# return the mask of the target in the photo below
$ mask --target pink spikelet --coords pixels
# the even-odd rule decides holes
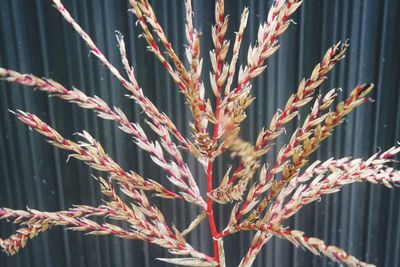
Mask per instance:
[[[0,219],[17,225],[16,232],[0,239],[0,246],[5,253],[13,255],[26,246],[28,241],[56,226],[93,235],[108,235],[130,240],[141,240],[161,247],[176,256],[157,260],[181,266],[226,266],[224,244],[225,237],[244,231],[251,231],[255,234],[239,265],[243,267],[251,266],[263,247],[274,237],[287,240],[296,246],[348,266],[373,266],[316,237],[307,236],[302,230],[287,228],[288,220],[308,205],[351,184],[363,182],[391,187],[400,185],[400,171],[393,167],[394,158],[400,151],[400,147],[394,147],[365,159],[344,158],[310,161],[312,155],[354,109],[370,101],[369,94],[375,85],[367,83],[357,85],[343,101],[337,101],[342,90],[332,89],[322,96],[317,93],[319,86],[324,83],[329,73],[344,57],[349,46],[348,42],[338,42],[328,49],[309,75],[303,78],[285,103],[259,132],[254,143],[241,137],[242,123],[246,118],[246,109],[254,102],[252,82],[267,69],[267,61],[279,48],[280,38],[292,23],[291,17],[302,4],[300,0],[275,0],[264,22],[260,24],[256,39],[247,47],[243,46],[250,9],[243,8],[237,30],[233,28],[235,40],[229,40],[229,17],[225,10],[227,1],[215,0],[214,19],[211,28],[212,49],[206,52],[201,51],[202,36],[207,33],[198,31],[194,22],[195,14],[191,0],[185,0],[185,57],[180,57],[171,43],[149,0],[130,0],[131,11],[136,18],[138,27],[150,53],[154,55],[174,82],[192,115],[189,136],[184,136],[173,121],[145,96],[129,60],[123,35],[118,32],[116,37],[122,64],[121,70],[114,66],[89,35],[70,14],[60,0],[52,0],[55,8],[82,39],[92,53],[115,78],[146,117],[147,127],[130,121],[121,108],[111,106],[98,96],[90,96],[77,88],[65,86],[56,81],[0,67],[0,79],[33,88],[95,113],[98,118],[111,121],[137,145],[162,172],[162,177],[150,178],[123,167],[111,157],[96,138],[86,131],[77,134],[78,142],[68,139],[36,115],[20,110],[11,112],[23,123],[45,138],[51,145],[68,153],[68,158],[73,158],[100,172],[104,177],[94,177],[104,198],[98,206],[76,205],[66,210],[51,212],[32,209],[20,210],[0,207]],[[197,215],[185,229],[179,229],[166,219],[163,210],[156,205],[156,197],[166,201],[178,201],[196,207]],[[202,223],[209,225],[213,247],[211,255],[200,251],[187,241],[187,237]],[[270,152],[276,140],[286,131],[285,127],[307,108],[310,110],[294,131],[288,135],[289,140],[277,149],[278,153],[268,163],[264,156]],[[225,175],[219,179],[213,172],[215,162],[225,152],[238,159],[238,165],[224,165]],[[217,204],[230,212],[225,225],[217,227],[214,211]],[[192,156],[205,172],[196,178],[186,162],[187,155]],[[209,57],[211,66],[203,66],[203,56]],[[198,186],[202,179],[207,185],[203,193]],[[239,63],[240,55],[244,51],[246,62]]]

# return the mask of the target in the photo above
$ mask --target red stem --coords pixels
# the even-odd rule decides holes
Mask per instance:
[[[207,198],[207,216],[209,225],[213,240],[214,257],[217,262],[219,262],[219,255],[218,244],[216,238],[217,238],[219,234],[217,230],[214,215],[212,206],[213,202],[212,198],[208,197]],[[213,190],[212,185],[212,176],[213,162],[209,160],[208,164],[207,173],[207,193],[209,193]],[[216,266],[219,267],[219,265]]]
[[[220,234],[217,230],[214,216],[212,206],[214,200],[207,195],[207,212],[209,225],[211,232],[213,240],[214,257],[217,262],[220,263],[220,258],[218,246],[218,238],[220,238]],[[213,161],[209,160],[207,168],[207,192],[209,195],[213,189]],[[212,136],[213,144],[217,143],[217,139],[219,132],[219,122],[214,125],[213,138]],[[217,96],[216,101],[216,120],[219,121],[220,114],[220,110],[221,98]],[[220,61],[218,64],[218,70],[222,69],[222,64]],[[221,86],[218,86],[218,92],[221,92]],[[216,73],[216,80],[218,80],[219,73]],[[217,47],[217,55],[219,51]],[[219,263],[216,267],[220,267]]]
[[[212,206],[214,200],[208,196],[207,197],[207,216],[209,225],[213,240],[214,257],[217,262],[220,262],[219,256],[218,243],[217,239],[220,237],[220,233],[218,231],[216,227],[215,219]],[[213,160],[209,160],[207,168],[207,191],[208,195],[212,192],[213,188]],[[216,143],[219,130],[219,126],[218,123],[214,125],[213,138],[213,143]],[[220,108],[219,108],[221,100],[220,96],[216,100],[216,115],[217,121],[219,118]],[[215,267],[220,267],[219,264]]]
[[[214,214],[212,206],[213,202],[213,199],[209,197],[209,196],[213,189],[213,160],[209,160],[207,168],[207,216],[209,225],[213,240],[214,258],[217,263],[216,267],[220,267],[220,258],[218,246],[218,239],[222,238],[216,227]],[[214,76],[217,82],[222,71],[223,65],[223,61],[220,59],[221,47],[223,43],[223,37],[219,34],[221,30],[221,26],[223,23],[224,15],[219,14],[219,18],[216,18],[217,23],[218,41],[219,45],[216,46],[217,70]],[[219,120],[220,114],[221,94],[222,86],[217,85],[217,90],[219,95],[216,99],[216,111],[215,111],[217,123],[214,125],[212,141],[214,145],[216,145],[219,132]]]

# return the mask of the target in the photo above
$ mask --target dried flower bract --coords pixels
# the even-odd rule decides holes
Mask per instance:
[[[366,160],[347,158],[310,162],[310,157],[333,131],[354,109],[370,100],[368,96],[374,86],[370,84],[358,84],[344,101],[335,102],[341,90],[332,89],[324,95],[317,95],[317,89],[327,78],[328,73],[344,56],[349,44],[340,42],[330,47],[308,77],[300,81],[298,87],[288,99],[286,105],[274,114],[269,124],[262,128],[254,144],[241,138],[241,123],[246,119],[246,110],[252,103],[252,81],[266,70],[266,61],[279,49],[279,38],[291,24],[291,15],[302,5],[300,0],[275,0],[265,21],[260,24],[256,38],[245,52],[242,43],[248,21],[249,9],[244,7],[234,40],[228,40],[229,21],[224,0],[215,0],[215,20],[211,29],[213,48],[207,53],[200,53],[201,34],[195,27],[191,0],[185,2],[186,25],[185,29],[186,41],[185,60],[176,53],[148,0],[130,0],[131,10],[136,18],[149,51],[155,55],[172,79],[183,96],[193,117],[190,137],[184,137],[174,123],[144,95],[128,59],[122,33],[116,33],[123,70],[118,70],[106,57],[59,0],[52,0],[56,9],[81,37],[92,53],[113,75],[145,114],[149,128],[158,137],[153,142],[138,123],[130,122],[122,110],[116,107],[112,108],[98,96],[89,96],[77,88],[70,89],[53,80],[0,68],[0,79],[35,88],[85,109],[94,111],[99,118],[115,122],[167,175],[161,185],[162,178],[149,179],[136,172],[124,169],[110,157],[98,141],[86,131],[80,133],[77,143],[64,137],[37,116],[23,111],[12,112],[19,120],[45,137],[50,144],[69,153],[69,157],[76,158],[105,176],[95,178],[105,199],[98,207],[78,205],[68,210],[53,212],[0,208],[0,219],[14,222],[19,228],[14,234],[0,239],[0,247],[10,255],[17,253],[31,239],[55,226],[63,226],[70,230],[96,235],[112,235],[126,239],[142,240],[165,248],[177,257],[157,259],[172,264],[186,266],[225,266],[224,237],[242,231],[256,231],[254,238],[239,266],[251,266],[260,250],[273,236],[284,239],[313,253],[322,255],[347,266],[372,266],[357,259],[338,247],[332,246],[315,237],[309,237],[300,230],[287,228],[285,222],[307,205],[352,183],[367,182],[391,187],[400,183],[400,172],[389,166],[400,149],[396,147],[376,154]],[[153,202],[149,195],[171,201],[183,201],[198,207],[199,215],[184,229],[178,229],[164,218],[163,213]],[[290,137],[289,141],[279,149],[274,161],[266,163],[262,156],[269,152],[275,140],[285,131],[284,127],[299,115],[299,110],[307,107],[312,109]],[[202,223],[208,223],[214,248],[214,255],[206,255],[195,248],[184,239]],[[215,159],[225,152],[240,160],[237,166],[227,165],[224,177],[216,177],[213,173]],[[213,206],[217,203],[231,209],[228,224],[221,229],[216,228]],[[194,177],[183,156],[183,152],[192,155],[204,169],[204,177]],[[200,179],[206,179],[207,191],[202,193],[197,184]],[[205,69],[210,82],[210,88],[206,88],[201,77]],[[239,53],[247,54],[246,62],[238,66]],[[210,56],[211,66],[203,66],[203,55]],[[207,89],[215,100],[204,97]],[[125,222],[122,227],[117,221]]]

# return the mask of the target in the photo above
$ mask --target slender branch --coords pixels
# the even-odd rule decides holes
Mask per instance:
[[[294,132],[287,145],[284,145],[278,153],[277,160],[270,171],[260,174],[266,177],[260,177],[259,181],[254,184],[251,190],[250,190],[244,203],[236,216],[238,220],[250,210],[249,205],[254,204],[257,198],[262,195],[268,190],[277,186],[277,182],[273,178],[280,173],[285,173],[289,171],[289,166],[292,164],[291,157],[296,161],[299,153],[298,150],[301,149],[301,145],[304,139],[308,138],[316,127],[326,118],[328,114],[321,114],[325,111],[330,108],[338,94],[338,90],[333,89],[326,94],[322,99],[318,97],[313,106],[311,112],[304,121],[303,126]],[[270,186],[266,186],[269,182]]]
[[[131,184],[138,189],[155,191],[159,197],[174,198],[179,198],[179,196],[154,181],[145,179],[135,172],[123,170],[118,164],[107,155],[101,145],[92,137],[86,132],[80,135],[84,140],[79,143],[79,144],[64,138],[56,131],[34,115],[20,111],[14,114],[24,123],[46,137],[49,141],[54,146],[73,153],[70,156],[81,160],[94,169],[101,171],[106,172],[111,174],[112,179]]]
[[[133,11],[140,21],[147,21],[151,26],[154,32],[157,36],[163,45],[166,50],[167,54],[171,59],[175,66],[178,74],[181,80],[185,86],[191,88],[192,86],[190,78],[188,73],[184,65],[176,54],[163,29],[159,23],[150,3],[146,0],[130,0],[131,4],[133,7]],[[149,43],[149,45],[153,46],[153,43]],[[143,27],[142,23],[139,24]]]
[[[323,83],[326,79],[327,74],[340,60],[344,58],[344,54],[348,47],[347,43],[340,45],[340,42],[328,49],[323,58],[322,62],[315,67],[311,75],[307,80],[303,79],[300,84],[295,94],[292,94],[286,104],[284,109],[275,113],[268,128],[268,130],[262,129],[258,136],[255,147],[255,151],[262,149],[266,149],[267,152],[270,147],[270,143],[281,135],[285,131],[281,128],[295,118],[298,114],[298,109],[304,106],[313,99],[313,95],[317,87]],[[242,161],[230,180],[231,183],[236,179],[237,175],[244,167]],[[260,156],[264,154],[261,152]]]
[[[254,47],[250,46],[247,55],[247,64],[244,68],[241,67],[238,74],[238,85],[231,93],[228,89],[228,94],[220,104],[224,117],[230,117],[238,126],[246,117],[245,111],[254,99],[250,95],[251,86],[250,82],[259,75],[266,69],[265,60],[277,51],[278,47],[279,47],[277,39],[288,27],[290,23],[288,19],[300,5],[303,1],[295,0],[288,1],[284,0],[276,0],[273,4],[268,15],[268,21],[260,25],[258,32],[257,42]],[[223,151],[223,146],[218,149]]]
[[[160,123],[166,126],[171,133],[178,139],[183,147],[191,152],[193,146],[190,142],[183,137],[174,124],[165,114],[159,112],[155,105],[146,97],[145,97],[141,88],[140,88],[135,79],[135,83],[129,82],[125,79],[124,79],[120,73],[108,60],[96,45],[90,37],[81,27],[71,16],[67,9],[63,6],[60,0],[52,0],[55,5],[57,9],[65,19],[75,30],[82,38],[88,46],[93,54],[102,62],[117,79],[123,86],[126,89],[132,93],[131,97],[136,101],[145,113],[154,124]]]
[[[155,163],[169,173],[170,176],[174,177],[185,184],[180,176],[186,179],[190,183],[186,186],[192,192],[188,194],[194,201],[205,208],[205,203],[201,196],[197,185],[192,176],[188,167],[184,161],[177,147],[170,138],[166,127],[159,123],[156,125],[151,125],[153,129],[161,138],[162,143],[166,151],[173,156],[175,161],[178,165],[172,163],[168,163],[164,157],[159,145],[157,142],[154,143],[150,141],[140,125],[129,121],[123,111],[117,108],[111,109],[104,100],[98,97],[89,97],[81,91],[77,89],[69,90],[57,82],[49,79],[42,79],[30,74],[22,74],[15,71],[0,68],[0,78],[9,81],[38,88],[41,90],[54,95],[69,102],[74,103],[83,108],[94,110],[98,116],[104,119],[116,121],[120,125],[120,129],[132,136],[135,142],[139,147],[148,152]],[[130,73],[128,77],[134,77],[134,73]]]
[[[236,33],[235,41],[233,49],[231,61],[229,65],[229,68],[227,81],[224,92],[226,96],[230,93],[233,80],[234,76],[236,72],[236,65],[239,58],[239,54],[241,45],[243,39],[243,35],[247,25],[248,17],[249,13],[249,9],[245,8],[242,13],[238,31]]]
[[[31,114],[20,112],[17,116],[22,121],[34,129],[48,138],[50,143],[65,150],[75,152],[71,156],[75,157],[88,163],[92,168],[111,173],[111,178],[122,183],[132,184],[141,189],[146,189],[151,186],[159,195],[178,198],[176,194],[169,191],[153,181],[145,180],[133,172],[126,172],[108,157],[99,145],[95,143],[90,136],[85,132],[83,136],[89,143],[85,143],[77,144],[69,140],[65,139],[54,130],[35,116]],[[150,236],[153,238],[148,241],[169,249],[173,253],[173,251],[178,251],[184,255],[189,254],[195,257],[209,261],[214,261],[207,256],[196,251],[181,237],[179,233],[171,231],[167,225],[161,212],[150,204],[146,196],[135,188],[124,187],[129,190],[128,194],[133,195],[138,205],[138,209],[135,210],[137,219],[143,221],[145,215],[154,219],[154,229],[158,229],[150,234],[157,234]],[[136,223],[135,226],[140,225]]]
[[[159,47],[153,36],[147,26],[145,17],[143,13],[140,8],[137,0],[130,0],[132,7],[132,11],[138,19],[138,22],[141,27],[143,31],[142,37],[144,37],[149,46],[148,49],[153,53],[168,72],[176,83],[180,89],[183,94],[187,89],[186,85],[184,84],[179,75],[172,67],[168,61],[166,60]]]
[[[222,85],[225,81],[226,77],[220,77],[222,72],[223,64],[227,51],[229,47],[229,43],[223,40],[225,34],[228,21],[224,13],[224,0],[217,0],[215,4],[215,20],[216,22],[212,29],[213,42],[215,47],[215,53],[211,51],[210,56],[212,62],[212,66],[214,74],[210,77],[212,89],[216,98],[216,109],[215,111],[216,123],[213,128],[212,143],[212,148],[216,145],[219,134],[219,107],[221,100],[221,95]],[[219,234],[217,229],[213,212],[213,199],[210,194],[213,190],[213,158],[209,157],[207,169],[207,212],[209,225],[213,240],[214,256],[215,260],[219,263],[216,267],[221,267],[220,250],[220,245],[218,241],[220,239]]]
[[[254,154],[255,160],[269,151],[270,147],[269,143],[280,135],[284,131],[280,128],[297,116],[297,110],[312,100],[315,90],[326,78],[326,74],[343,58],[348,46],[347,42],[341,46],[340,42],[328,49],[323,58],[322,62],[315,67],[310,78],[301,82],[296,93],[291,96],[286,104],[282,112],[276,112],[272,120],[269,130],[262,130],[258,136],[254,150]],[[260,177],[260,181],[253,186],[249,191],[245,202],[236,216],[237,221],[246,212],[251,211],[250,207],[256,204],[256,199],[272,186],[270,183],[272,176],[279,172],[283,171],[285,166],[283,163],[287,157],[293,154],[289,152],[294,150],[298,145],[301,138],[306,136],[310,133],[310,129],[326,117],[317,117],[322,111],[327,109],[331,105],[333,100],[336,95],[336,91],[330,91],[324,98],[322,103],[317,106],[314,105],[313,112],[305,121],[301,131],[295,133],[291,140],[291,144],[283,148],[278,155],[278,159],[272,169],[265,177]],[[242,161],[230,179],[228,184],[232,184],[245,170],[245,165]]]
[[[212,91],[216,99],[215,102],[215,117],[214,128],[211,145],[204,149],[207,149],[209,156],[215,157],[214,153],[215,153],[218,138],[220,138],[221,130],[221,117],[220,119],[221,111],[220,104],[222,100],[221,93],[222,95],[222,88],[226,81],[229,69],[229,65],[224,63],[230,45],[230,41],[224,39],[228,25],[228,18],[225,14],[225,5],[224,0],[217,0],[215,3],[215,25],[212,26],[212,38],[215,50],[210,51],[210,57],[212,70],[210,73],[210,82]]]
[[[340,60],[344,58],[344,55],[349,45],[345,42],[342,46],[340,42],[327,50],[321,62],[314,69],[309,79],[305,80],[303,79],[300,84],[296,93],[290,96],[283,111],[275,113],[268,129],[269,130],[262,130],[259,135],[256,145],[257,149],[268,146],[270,142],[277,138],[282,133],[281,128],[296,117],[298,113],[298,109],[304,106],[312,100],[315,90],[327,79],[326,76]]]
[[[231,87],[236,70],[236,64],[239,57],[240,48],[243,38],[243,34],[246,27],[249,13],[247,8],[245,8],[242,13],[239,28],[235,40],[230,63],[223,65],[222,73],[219,74],[220,78],[216,80],[218,71],[218,66],[221,66],[223,62],[219,65],[216,53],[220,50],[212,51],[210,54],[214,73],[211,77],[211,86],[215,95],[221,94],[222,88],[226,80],[225,90],[224,92],[225,98],[220,100],[220,102],[216,104],[216,111],[218,111],[215,117],[216,123],[219,128],[219,138],[225,134],[226,136],[226,129],[227,124],[226,121],[232,122],[235,129],[245,117],[246,117],[243,111],[243,107],[250,105],[252,101],[247,94],[238,94],[236,99],[231,99],[231,104],[225,100],[229,99]],[[226,148],[226,143],[222,142],[216,149],[213,156],[215,157],[223,153]],[[214,39],[218,39],[217,26],[213,27],[214,44],[219,42]],[[224,41],[225,46],[227,46],[226,50],[228,50],[229,45],[229,41]],[[238,101],[237,105],[232,105],[234,100]],[[228,129],[231,133],[234,129]],[[226,55],[224,55],[224,60]],[[226,23],[227,25],[227,18]]]
[[[227,59],[231,42],[226,37],[228,22],[224,0],[215,0],[215,22],[211,30],[214,49],[210,51],[210,87],[216,103],[205,96],[205,87],[201,79],[202,65],[200,46],[200,34],[194,27],[192,0],[185,0],[186,62],[178,57],[148,0],[129,0],[149,49],[161,63],[177,85],[184,97],[192,114],[192,142],[183,136],[168,116],[161,112],[143,93],[127,55],[126,46],[121,33],[116,32],[124,74],[120,72],[99,49],[92,39],[75,20],[59,0],[52,0],[57,10],[80,36],[91,51],[121,84],[148,117],[146,123],[157,136],[157,141],[150,140],[140,125],[130,122],[122,110],[110,106],[98,96],[90,97],[76,88],[70,90],[55,81],[0,68],[0,79],[36,88],[86,109],[92,110],[101,118],[117,122],[121,130],[129,134],[141,149],[149,153],[154,163],[167,173],[167,178],[180,192],[174,192],[157,182],[122,168],[104,150],[100,143],[85,131],[79,135],[82,139],[77,142],[66,139],[35,115],[21,111],[14,113],[20,120],[47,138],[48,142],[70,153],[69,157],[77,158],[94,169],[107,173],[107,179],[96,177],[105,200],[100,207],[76,206],[69,210],[56,212],[26,211],[0,208],[0,220],[11,220],[20,228],[8,238],[0,239],[0,246],[6,253],[14,254],[31,239],[54,226],[63,225],[69,229],[95,235],[112,235],[127,239],[143,240],[167,249],[176,258],[157,258],[161,261],[182,266],[225,267],[224,237],[242,231],[257,231],[239,267],[249,267],[267,242],[274,236],[287,240],[316,254],[321,254],[348,266],[373,266],[358,260],[338,247],[326,245],[321,239],[306,236],[301,231],[284,228],[283,223],[305,206],[328,194],[339,191],[344,185],[359,182],[368,182],[389,187],[400,186],[400,171],[390,166],[400,147],[395,147],[364,160],[346,158],[313,163],[301,174],[311,155],[342,121],[357,107],[370,100],[367,95],[373,88],[372,84],[358,85],[347,99],[337,104],[334,110],[330,111],[339,90],[331,90],[322,98],[315,95],[316,90],[325,80],[328,73],[343,57],[349,45],[337,43],[327,51],[308,79],[303,79],[295,92],[289,98],[284,108],[276,112],[269,125],[261,130],[254,145],[240,138],[240,126],[246,117],[246,110],[255,99],[251,94],[252,81],[266,70],[266,60],[278,50],[280,37],[291,24],[290,18],[301,4],[303,0],[274,0],[265,22],[259,26],[256,42],[248,47],[247,62],[237,70],[237,64],[249,13],[248,8],[244,8],[236,34],[230,60]],[[149,200],[148,192],[164,198],[182,199],[203,209],[183,231],[167,223],[162,212]],[[285,131],[284,127],[299,115],[299,110],[316,98],[315,104],[301,126],[295,130],[287,144],[281,147],[273,164],[263,163],[257,180],[248,185],[261,164],[260,158],[270,151],[273,142]],[[206,218],[211,234],[214,252],[210,256],[196,250],[184,238]],[[215,160],[228,150],[231,156],[240,156],[240,163],[231,176],[232,167],[229,166],[220,184],[215,187],[217,177],[213,174]],[[207,200],[203,197],[180,149],[192,154],[204,168]],[[220,204],[233,203],[227,226],[221,232],[217,228],[213,207],[214,201]],[[117,225],[126,221],[126,230]],[[110,220],[117,221],[116,225],[105,222]],[[119,193],[128,197],[126,202]],[[100,217],[100,222],[95,221],[95,217]]]
[[[384,165],[394,161],[390,159],[400,152],[400,147],[394,147],[383,153],[375,155],[365,161],[358,159],[351,160],[347,158],[340,160],[329,160],[319,165],[315,164],[308,168],[306,172],[296,178],[283,190],[277,198],[281,204],[294,190],[293,196],[283,205],[279,204],[273,205],[268,212],[270,218],[275,217],[273,218],[285,220],[292,216],[296,213],[304,206],[320,199],[321,195],[336,193],[345,185],[358,182],[369,182],[373,184],[381,184],[390,188],[394,185],[400,186],[400,172]],[[306,182],[312,178],[312,182],[306,186],[301,184]]]
[[[243,89],[247,87],[250,81],[262,73],[265,69],[264,63],[266,59],[276,52],[279,46],[278,43],[278,37],[287,29],[290,24],[289,18],[297,9],[301,5],[302,1],[298,0],[275,0],[269,12],[267,21],[259,27],[256,46],[249,48],[247,60],[247,65],[239,71],[238,85],[234,90],[235,94],[239,92]]]
[[[209,196],[207,198],[207,217],[213,241],[214,257],[214,258],[218,263],[219,261],[219,252],[217,236],[218,236],[218,230],[217,230],[214,216],[213,207],[212,208],[213,203],[213,199]],[[208,163],[207,172],[207,195],[212,192],[213,188],[213,161],[210,160]],[[218,266],[216,267],[222,267],[220,266],[216,265]]]
[[[161,139],[161,143],[166,151],[174,158],[175,163],[167,163],[167,162],[162,155],[162,151],[158,147],[153,144],[144,144],[144,149],[149,147],[151,151],[156,151],[159,153],[153,153],[152,158],[154,162],[169,173],[173,177],[179,180],[179,183],[184,183],[190,195],[183,194],[188,202],[193,202],[192,201],[206,209],[206,204],[200,193],[198,186],[191,173],[187,165],[184,161],[180,151],[176,145],[171,140],[167,127],[155,120],[154,119],[154,124],[149,122],[146,123],[153,129],[153,131],[159,135]],[[119,44],[120,52],[123,64],[129,78],[133,84],[136,84],[135,76],[133,71],[126,56],[125,44],[121,35],[117,35]],[[187,180],[188,184],[181,179],[183,178]]]
[[[181,232],[181,235],[184,236],[188,235],[191,231],[195,229],[205,218],[206,220],[207,214],[203,213],[201,213],[194,219],[186,229]]]
[[[280,180],[276,183],[270,192],[263,199],[255,210],[251,214],[248,219],[251,220],[256,217],[262,212],[272,199],[274,199],[282,190],[298,173],[301,168],[308,162],[308,158],[319,146],[323,140],[330,136],[333,129],[341,123],[347,115],[357,107],[365,103],[370,100],[366,95],[373,89],[373,84],[363,84],[357,86],[346,100],[341,102],[336,106],[336,110],[328,113],[323,122],[316,126],[315,130],[311,136],[304,139],[300,149],[295,157],[292,157],[292,161],[293,165],[286,171],[282,173]]]
[[[197,89],[200,85],[200,77],[202,69],[202,60],[200,60],[200,33],[194,28],[193,19],[194,13],[192,7],[192,0],[186,0],[185,3],[186,18],[185,33],[188,44],[186,50],[186,54],[190,67],[190,74],[192,82]]]
[[[69,226],[71,230],[87,231],[91,234],[102,235],[106,234],[115,235],[127,239],[143,239],[141,236],[124,230],[114,225],[106,224],[98,224],[93,221],[87,219],[87,217],[98,216],[102,217],[111,215],[113,213],[108,208],[100,207],[97,208],[88,206],[77,206],[74,208],[66,211],[52,212],[42,212],[31,209],[27,211],[21,210],[14,210],[6,208],[0,209],[0,219],[12,220],[16,223],[24,225],[24,227],[17,230],[17,232],[6,239],[0,239],[0,245],[6,253],[12,255],[16,253],[25,246],[28,240],[33,238],[42,232],[46,231],[53,226]]]
[[[304,232],[296,230],[290,230],[286,228],[275,226],[269,225],[263,225],[249,224],[247,225],[243,225],[242,230],[256,230],[265,232],[270,233],[280,238],[288,240],[296,246],[300,246],[313,253],[317,255],[321,254],[328,257],[333,261],[337,262],[341,264],[345,264],[350,267],[371,267],[376,266],[361,261],[357,259],[340,248],[330,245],[326,245],[323,240],[313,237],[308,237],[304,235]]]
[[[319,144],[330,135],[332,130],[343,121],[344,117],[358,106],[370,100],[366,96],[372,89],[374,85],[368,84],[364,84],[356,87],[345,101],[338,104],[336,110],[327,114],[324,118],[323,123],[319,120],[311,137],[308,137],[303,140],[303,143],[298,156],[293,157],[293,166],[282,174],[282,176],[280,180],[272,184],[269,182],[264,189],[266,190],[270,190],[267,196],[263,198],[261,202],[252,201],[253,205],[258,203],[258,205],[246,219],[241,223],[250,223],[258,218],[259,216],[265,209],[271,200],[277,196],[290,181],[294,179],[298,173],[299,169],[306,163],[309,155],[318,148]],[[231,211],[231,217],[233,217],[228,225],[222,233],[222,236],[238,231],[237,220],[241,217],[234,215],[238,209],[237,207]],[[262,220],[263,223],[268,223],[272,220],[277,220],[275,212],[272,216],[268,211]],[[272,207],[283,205],[282,204],[281,200],[272,204]],[[253,246],[257,247],[260,244],[253,241],[250,250],[253,250]],[[267,181],[271,180],[263,178]]]
[[[189,73],[193,89],[189,89],[187,95],[186,95],[194,120],[192,127],[193,131],[193,136],[195,140],[195,143],[201,154],[208,150],[211,143],[210,137],[207,131],[208,124],[210,120],[209,117],[213,117],[213,115],[209,108],[206,108],[207,105],[204,98],[205,90],[204,85],[201,81],[202,64],[204,60],[200,59],[200,33],[194,28],[193,19],[192,0],[187,0],[185,4],[186,14],[186,20],[187,22],[185,27],[187,43],[186,54],[190,67]]]
[[[199,35],[194,33],[193,25],[191,16],[191,3],[187,2],[185,6],[189,9],[187,12],[187,17],[188,21],[187,32],[189,43],[189,47],[187,53],[191,65],[191,69],[195,71],[194,73],[189,73],[173,49],[165,34],[163,29],[159,23],[151,6],[147,0],[131,0],[132,10],[138,19],[139,23],[143,30],[144,37],[149,45],[149,49],[153,52],[172,76],[178,85],[185,97],[194,119],[193,127],[194,133],[193,135],[197,149],[191,148],[192,153],[199,158],[204,154],[201,148],[210,144],[210,139],[207,131],[208,118],[202,114],[206,111],[206,104],[204,100],[204,89],[199,82],[201,70],[201,64],[198,59],[200,53],[199,48]],[[148,28],[146,22],[151,25],[153,31],[158,37],[166,50],[167,55],[171,58],[175,66],[176,70],[174,70],[161,53],[160,49]],[[205,159],[200,160],[204,162]]]
[[[249,250],[248,251],[241,261],[238,267],[251,267],[256,257],[260,252],[263,247],[273,236],[272,234],[266,232],[258,231],[257,231],[254,237]]]

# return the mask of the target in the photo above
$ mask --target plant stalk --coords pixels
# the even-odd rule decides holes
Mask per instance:
[[[218,236],[218,232],[216,226],[213,210],[212,206],[213,204],[213,200],[208,195],[207,197],[207,216],[210,229],[213,241],[213,243],[214,257],[217,262],[219,262],[219,254],[217,238]],[[213,166],[213,162],[211,159],[208,163],[207,172],[207,193],[211,193],[213,189],[212,183],[213,177],[213,171],[212,173]],[[217,265],[217,267],[221,266]]]
[[[207,170],[207,216],[210,229],[212,236],[213,241],[214,257],[218,264],[216,267],[220,267],[220,258],[218,246],[218,238],[220,238],[220,234],[217,230],[215,222],[215,219],[212,206],[213,200],[209,195],[213,189],[213,161],[211,158],[208,163]],[[216,97],[216,116],[217,122],[214,126],[212,139],[214,145],[217,141],[217,139],[219,132],[219,123],[218,123],[220,115],[220,109],[221,97]],[[221,88],[222,87],[218,86],[218,91],[221,92]],[[222,64],[219,64],[217,67],[222,68]]]

